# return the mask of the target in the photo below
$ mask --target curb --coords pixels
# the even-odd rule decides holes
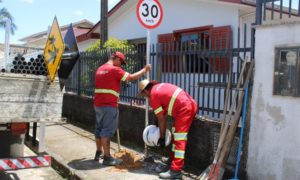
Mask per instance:
[[[62,177],[73,180],[78,180],[85,179],[75,170],[73,170],[67,166],[67,165],[63,163],[64,160],[60,157],[57,156],[57,155],[50,152],[47,153],[51,156],[52,164],[51,162],[51,167],[59,173]]]
[[[33,136],[29,135],[29,140],[24,143],[27,147],[35,153],[38,154],[46,154],[50,156],[51,158],[51,168],[52,168],[60,175],[64,178],[66,178],[72,180],[80,180],[84,179],[85,174],[72,169],[69,167],[64,163],[64,159],[58,155],[51,152],[48,152],[47,149],[44,153],[40,153],[38,152],[36,147],[38,147],[40,141],[36,140],[36,145],[35,147],[30,143]]]

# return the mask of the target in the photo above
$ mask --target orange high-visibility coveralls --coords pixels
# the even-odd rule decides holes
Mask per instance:
[[[198,108],[196,103],[194,99],[188,94],[180,88],[174,85],[167,83],[160,83],[154,85],[151,90],[150,95],[150,104],[154,111],[156,115],[162,114],[165,115],[167,114],[173,117],[175,121],[172,128],[172,150],[170,156],[172,160],[171,167],[172,170],[181,171],[184,164],[184,156],[187,143],[187,138],[188,132],[195,117]]]

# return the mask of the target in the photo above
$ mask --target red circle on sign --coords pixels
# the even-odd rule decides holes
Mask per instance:
[[[137,5],[136,10],[136,14],[140,23],[146,28],[149,29],[153,29],[159,26],[162,20],[163,16],[163,10],[161,5],[158,0],[152,0],[156,2],[158,6],[161,13],[160,18],[156,24],[152,25],[148,25],[144,22],[140,16],[139,10],[141,5],[144,1],[145,0],[140,0]]]

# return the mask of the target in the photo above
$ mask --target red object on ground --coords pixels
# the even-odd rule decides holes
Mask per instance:
[[[0,159],[0,171],[12,170],[23,169],[33,168],[42,167],[47,167],[51,166],[51,157],[47,155],[43,156],[26,157],[16,158],[12,158]]]

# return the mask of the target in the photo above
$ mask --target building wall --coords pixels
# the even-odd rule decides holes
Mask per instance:
[[[79,43],[78,42],[78,47],[80,52],[84,51],[98,40],[99,39],[89,39],[84,41],[83,41]]]
[[[172,0],[172,4],[167,1],[160,1],[163,7],[164,13],[163,21],[159,27],[151,31],[151,43],[156,43],[158,34],[170,33],[176,30],[191,28],[210,25],[218,26],[222,26],[231,25],[232,30],[233,34],[236,34],[239,23],[239,12],[237,7],[231,4],[227,3],[203,2],[195,0],[191,0],[187,3],[181,0]],[[123,14],[117,14],[118,17],[112,17],[109,23],[109,37],[115,37],[124,40],[129,39],[133,39],[137,38],[146,37],[146,31],[138,21],[136,14],[136,8],[133,3],[125,12],[123,9]],[[233,35],[234,39],[233,40],[236,45],[236,35]]]
[[[251,115],[247,169],[249,179],[254,179],[291,180],[300,179],[300,130],[300,123],[299,119],[300,115],[300,98],[283,96],[277,96],[273,95],[273,79],[274,69],[275,47],[280,46],[300,46],[300,36],[298,35],[300,30],[300,23],[287,23],[285,24],[280,24],[260,26],[256,28],[255,67],[253,93],[251,105],[252,106]]]
[[[80,51],[85,51],[86,49],[87,48],[97,41],[99,39],[89,39],[78,43],[79,52]],[[40,40],[28,43],[25,44],[25,46],[33,47],[38,48],[44,48],[46,44],[46,38],[44,39],[40,39]]]

